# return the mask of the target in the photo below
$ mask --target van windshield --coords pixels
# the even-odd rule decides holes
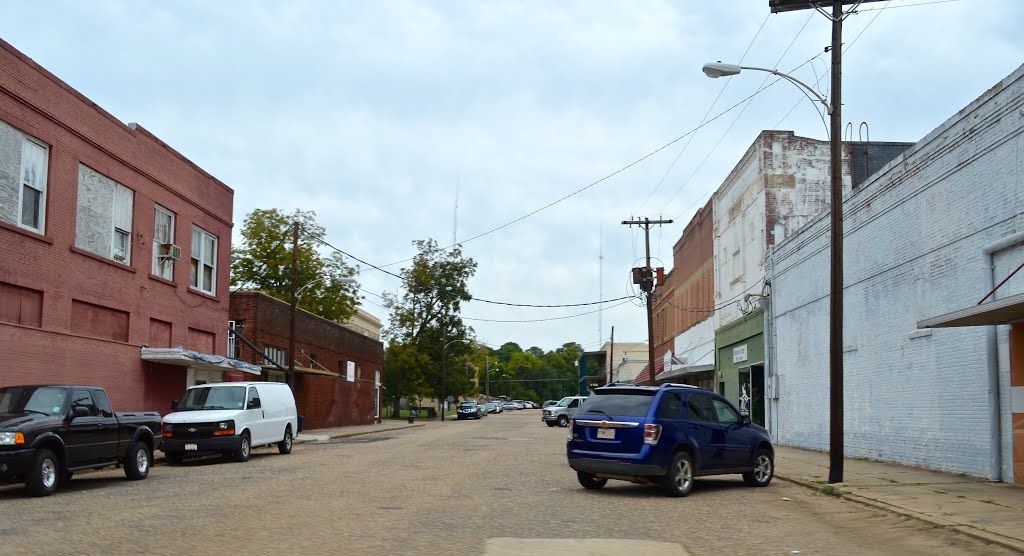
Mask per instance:
[[[179,411],[204,410],[243,409],[245,400],[245,386],[231,386],[227,387],[208,387],[192,388],[188,390],[176,409]]]

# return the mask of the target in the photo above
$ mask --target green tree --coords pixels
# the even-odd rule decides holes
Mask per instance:
[[[465,325],[460,316],[461,303],[472,299],[468,289],[468,281],[475,273],[477,265],[473,259],[464,257],[460,248],[441,249],[434,239],[413,241],[418,252],[409,267],[401,269],[402,289],[399,293],[385,292],[385,306],[391,311],[390,324],[383,333],[390,350],[412,351],[418,366],[415,373],[408,373],[394,388],[395,392],[414,392],[440,397],[446,394],[456,396],[473,392],[475,371],[466,363],[473,352],[473,329]],[[384,374],[391,372],[386,360]],[[399,399],[392,397],[396,407]],[[447,372],[443,369],[447,362]]]
[[[325,255],[321,253],[322,246],[316,239],[324,236],[326,230],[317,223],[315,212],[296,210],[291,216],[277,209],[256,209],[246,217],[241,230],[242,242],[232,250],[231,286],[235,288],[251,288],[259,290],[283,301],[290,302],[291,289],[292,223],[299,222],[300,232],[297,254],[298,264],[297,288],[301,290],[298,302],[299,307],[332,321],[345,322],[356,312],[357,286],[344,280],[353,277],[356,270],[346,262],[340,253],[333,251]]]

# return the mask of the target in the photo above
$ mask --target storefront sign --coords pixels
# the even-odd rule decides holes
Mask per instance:
[[[745,343],[744,345],[735,347],[733,349],[733,362],[736,363],[748,360],[747,359],[747,346]]]

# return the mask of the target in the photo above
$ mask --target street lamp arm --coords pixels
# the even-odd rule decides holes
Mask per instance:
[[[787,80],[796,85],[801,87],[815,96],[825,109],[827,113],[831,115],[832,111],[832,108],[829,102],[817,91],[803,82],[792,76],[773,69],[750,67],[742,67],[742,69],[747,69],[767,72]]]
[[[770,73],[786,80],[811,93],[825,108],[828,114],[832,115],[832,106],[819,92],[798,79],[788,74],[779,71],[775,69],[727,64],[719,62],[715,63],[708,63],[703,66],[703,71],[709,78],[727,77],[739,74],[743,70],[760,71]]]

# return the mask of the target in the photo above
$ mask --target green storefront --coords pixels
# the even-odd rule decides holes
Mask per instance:
[[[727,325],[716,330],[715,336],[717,383],[717,391],[724,396],[745,413],[749,413],[753,421],[763,426],[765,422],[764,401],[764,383],[765,379],[764,366],[764,310],[758,309]]]

